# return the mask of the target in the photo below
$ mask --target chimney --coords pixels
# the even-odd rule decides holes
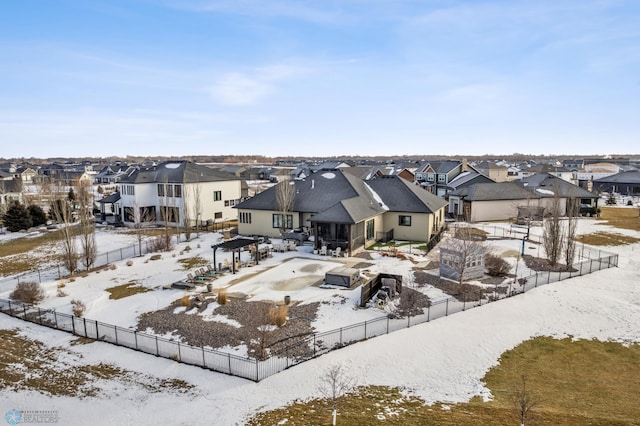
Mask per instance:
[[[461,171],[464,172],[468,171],[467,159],[465,158],[463,158],[461,162]]]

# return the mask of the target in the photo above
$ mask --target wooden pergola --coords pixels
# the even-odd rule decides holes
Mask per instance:
[[[230,250],[232,253],[232,273],[236,273],[236,252],[237,254],[237,260],[240,261],[240,250],[243,248],[252,244],[255,244],[255,253],[258,253],[259,245],[259,240],[255,239],[245,238],[236,238],[231,240],[212,245],[211,247],[213,250],[213,266],[215,271],[217,271],[216,254],[217,249],[220,248]],[[259,260],[256,254],[256,264],[258,264]]]

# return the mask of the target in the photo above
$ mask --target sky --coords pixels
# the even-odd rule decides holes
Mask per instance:
[[[3,3],[0,9],[0,157],[240,155],[291,156],[394,155],[468,155],[499,154],[572,155],[639,154],[640,133],[640,3],[636,0],[564,0],[560,1],[478,0],[294,0],[22,0]]]

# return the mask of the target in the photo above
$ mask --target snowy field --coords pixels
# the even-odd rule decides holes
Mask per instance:
[[[487,370],[495,365],[501,353],[532,337],[542,335],[634,342],[640,340],[640,244],[604,249],[619,254],[619,267],[544,286],[518,296],[349,346],[304,363],[257,383],[189,366],[100,342],[70,346],[73,336],[0,315],[0,329],[20,329],[24,336],[68,349],[78,356],[78,363],[90,364],[107,363],[159,378],[178,378],[195,385],[195,391],[180,395],[165,393],[151,395],[139,388],[115,386],[112,382],[102,380],[103,396],[95,398],[50,397],[30,391],[0,391],[0,410],[56,410],[62,424],[143,424],[236,425],[256,411],[283,406],[295,400],[318,397],[317,382],[327,365],[342,363],[360,385],[380,385],[399,386],[427,401],[462,402],[476,395],[491,397],[480,381]],[[130,328],[140,313],[164,307],[185,293],[179,290],[162,290],[165,284],[185,278],[186,274],[170,254],[163,254],[163,260],[144,263],[144,259],[135,259],[131,268],[119,262],[116,269],[91,274],[66,285],[69,297],[55,297],[56,283],[44,283],[49,296],[42,306],[70,312],[69,298],[74,297],[87,302],[86,317]],[[292,285],[290,275],[320,275],[338,264],[336,259],[318,256],[302,251],[277,254],[259,265],[216,280],[215,285],[243,292],[257,300],[282,300],[284,279],[291,298],[311,301],[338,292],[349,299],[349,303],[322,305],[318,325],[320,329],[331,329],[340,324],[363,321],[372,310],[354,310],[355,291]],[[110,301],[105,288],[133,281],[155,291]],[[413,263],[381,256],[369,270],[407,275]],[[187,256],[199,255],[208,259],[212,257],[211,244],[218,238],[214,233],[188,243],[193,249]],[[631,232],[598,225],[590,218],[579,222],[579,232],[608,231],[627,234]],[[262,286],[243,278],[264,269]],[[504,250],[519,250],[521,241],[515,240]],[[303,270],[308,263],[300,263],[301,256],[316,266]],[[6,298],[11,289],[0,289],[0,297]],[[219,250],[216,261],[222,261],[223,255]],[[180,243],[176,253],[187,243]]]

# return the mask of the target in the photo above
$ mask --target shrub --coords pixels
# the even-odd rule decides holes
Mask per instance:
[[[45,298],[45,294],[44,290],[40,284],[35,282],[22,282],[17,284],[14,290],[10,295],[10,298],[14,300],[29,304],[37,304],[41,302]]]
[[[86,305],[81,301],[76,299],[72,299],[74,300],[71,300],[73,315],[78,317],[82,317],[84,314],[86,309]]]
[[[129,267],[133,265],[133,261],[132,260],[128,260],[126,263],[126,266],[130,266]]]
[[[181,306],[188,307],[191,305],[191,301],[190,296],[186,295],[182,297],[181,297],[179,301],[179,303]]]
[[[270,307],[269,312],[269,324],[274,325],[280,327],[285,324],[287,318],[288,312],[288,305],[283,305],[275,306],[275,305]]]
[[[171,237],[161,235],[156,237],[152,239],[147,242],[148,250],[151,252],[163,252],[170,251],[173,247],[171,241]]]
[[[509,272],[511,268],[510,264],[504,259],[500,257],[493,253],[485,253],[485,266],[488,275],[493,276],[506,276]]]
[[[58,288],[57,291],[56,296],[59,297],[67,297],[65,296],[69,295],[60,288]]]
[[[109,267],[110,270],[116,270],[117,268],[118,267],[114,264],[111,264]]]
[[[217,303],[221,305],[225,305],[227,302],[227,294],[226,289],[220,289],[217,296]]]

